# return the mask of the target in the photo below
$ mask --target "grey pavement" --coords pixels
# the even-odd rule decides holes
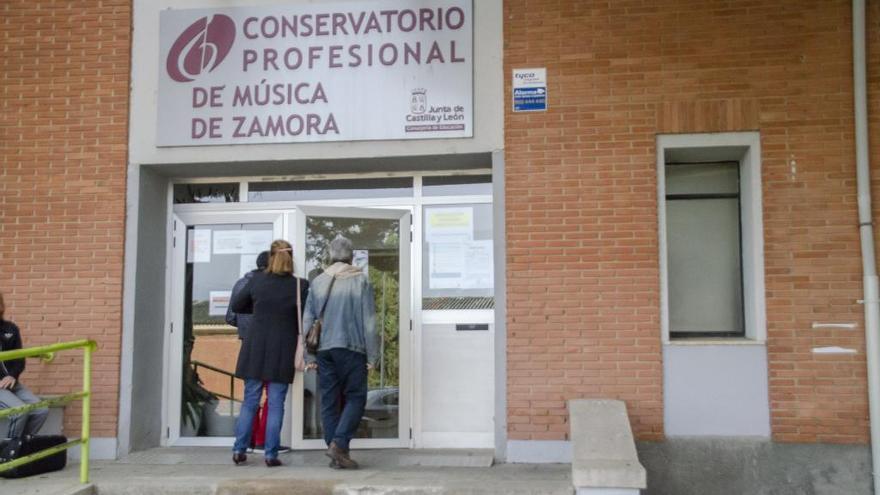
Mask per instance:
[[[361,469],[352,471],[329,469],[327,459],[320,451],[292,452],[279,456],[285,465],[278,468],[266,468],[259,453],[250,455],[246,466],[232,465],[230,450],[223,448],[166,448],[137,453],[124,460],[93,462],[90,487],[78,485],[78,465],[72,464],[64,471],[27,479],[0,481],[0,494],[29,495],[142,495],[153,494],[186,495],[331,494],[335,495],[424,494],[573,494],[570,465],[492,464],[491,453],[486,451],[428,450],[389,450],[353,451],[352,456],[361,463]]]

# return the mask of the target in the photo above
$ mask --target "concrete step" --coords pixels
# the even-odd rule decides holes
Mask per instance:
[[[0,493],[22,495],[283,495],[291,494],[324,495],[377,495],[381,494],[412,495],[430,494],[499,495],[503,494],[522,495],[532,494],[569,495],[573,493],[569,465],[547,465],[503,464],[490,467],[430,467],[418,466],[378,468],[374,466],[352,471],[330,469],[325,461],[304,465],[288,464],[279,468],[266,468],[259,457],[243,466],[224,465],[158,464],[129,464],[103,461],[95,462],[91,474],[94,490],[76,485],[78,470],[75,464],[60,472],[32,478],[0,482]],[[84,491],[73,491],[77,487]]]
[[[560,495],[570,495],[575,492],[569,483],[549,483],[545,481],[517,482],[503,482],[499,480],[482,483],[471,480],[458,480],[453,475],[450,479],[429,481],[413,480],[407,482],[378,479],[372,482],[365,481],[353,483],[327,480],[287,479],[282,480],[262,479],[245,480],[241,479],[222,481],[203,479],[177,480],[173,482],[99,482],[97,495],[150,495],[160,493],[164,495],[435,495],[532,495],[537,494]]]

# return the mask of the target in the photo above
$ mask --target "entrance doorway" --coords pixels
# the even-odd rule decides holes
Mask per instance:
[[[178,212],[173,219],[172,262],[170,272],[171,306],[169,320],[165,388],[168,392],[165,411],[166,445],[230,446],[243,395],[242,382],[233,376],[240,343],[236,328],[227,321],[228,300],[235,282],[254,268],[258,252],[268,249],[272,239],[283,238],[293,243],[296,275],[313,280],[327,266],[326,246],[337,234],[351,238],[355,248],[355,264],[362,267],[372,283],[376,305],[376,316],[381,345],[380,363],[368,376],[369,389],[365,414],[352,445],[357,448],[407,447],[411,442],[411,288],[411,210],[375,209],[296,206],[288,209],[239,212]],[[323,447],[316,373],[298,373],[288,399],[281,443],[301,450]]]
[[[297,264],[304,267],[308,279],[312,280],[322,272],[328,261],[327,250],[330,241],[339,234],[349,238],[355,247],[354,264],[367,272],[374,291],[376,327],[380,335],[380,363],[368,375],[368,391],[365,411],[352,444],[354,448],[373,447],[410,447],[410,421],[411,387],[410,356],[411,350],[410,285],[411,215],[409,211],[349,208],[315,207],[300,207],[297,211]],[[324,448],[317,378],[316,372],[297,375],[293,390],[303,407],[293,408],[293,442],[303,448]]]

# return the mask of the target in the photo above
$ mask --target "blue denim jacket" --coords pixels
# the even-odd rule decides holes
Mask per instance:
[[[331,296],[324,313],[319,351],[335,348],[343,348],[366,354],[368,363],[377,364],[379,357],[379,335],[376,328],[375,305],[372,287],[362,269],[338,261],[312,281],[306,302],[303,320],[303,327],[308,330],[317,318],[326,299],[332,278],[336,277]],[[315,362],[317,357],[306,352],[305,358],[308,363]]]

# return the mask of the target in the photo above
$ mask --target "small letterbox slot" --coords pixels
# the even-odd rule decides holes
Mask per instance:
[[[456,331],[489,331],[489,324],[456,324]]]

